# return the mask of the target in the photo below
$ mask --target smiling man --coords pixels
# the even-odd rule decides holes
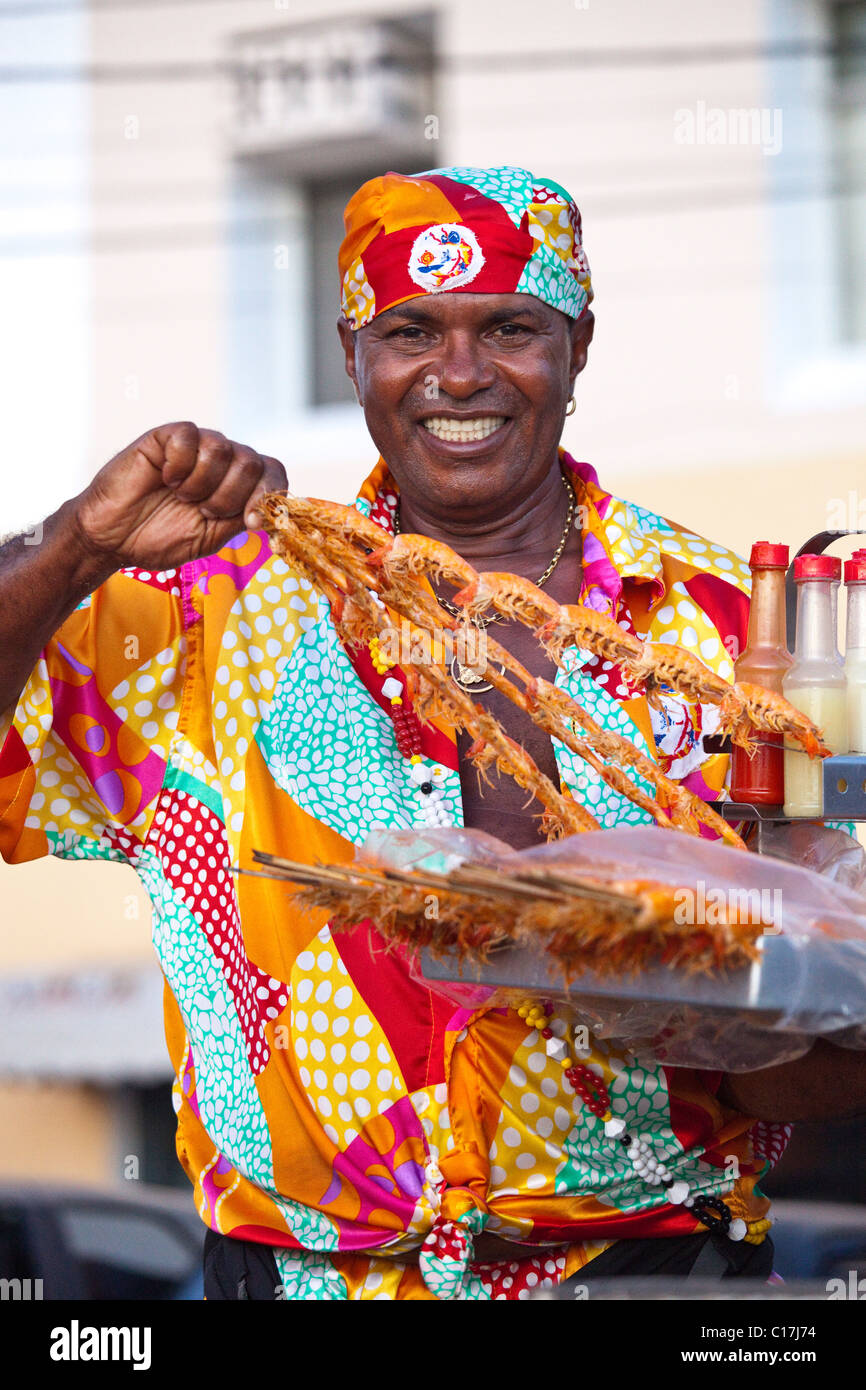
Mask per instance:
[[[43,545],[9,544],[0,555],[0,705],[8,708],[0,768],[0,848],[11,862],[47,854],[131,863],[153,903],[153,940],[166,981],[166,1037],[176,1078],[177,1148],[205,1225],[207,1297],[332,1299],[525,1298],[537,1287],[617,1272],[768,1273],[767,1204],[756,1183],[786,1142],[786,1120],[848,1113],[864,1105],[863,1055],[817,1046],[801,1062],[739,1077],[646,1064],[599,1040],[582,1057],[608,1091],[616,1135],[581,1097],[561,1063],[576,1016],[559,1007],[555,1021],[511,1009],[462,1009],[418,978],[406,954],[386,950],[370,924],[332,934],[323,915],[300,912],[280,882],[232,873],[260,849],[312,862],[348,862],[374,826],[466,825],[485,828],[518,847],[539,843],[538,808],[506,780],[482,797],[453,728],[417,720],[400,667],[341,645],[323,598],[269,550],[255,507],[262,490],[286,485],[280,463],[188,423],[142,435],[45,523]],[[592,336],[591,289],[576,205],[558,184],[509,168],[386,175],[361,188],[346,210],[340,337],[380,458],[355,505],[382,526],[444,539],[478,566],[528,576],[560,601],[583,602],[654,640],[680,641],[730,677],[729,641],[744,639],[749,571],[737,556],[603,490],[590,466],[570,459],[558,442]],[[691,788],[711,800],[722,791],[727,759],[705,751],[714,711],[666,697],[659,711],[609,663],[589,660],[555,672],[530,633],[503,623],[497,634],[534,673],[548,676]],[[603,828],[649,819],[468,674],[459,678],[558,783],[589,805]]]

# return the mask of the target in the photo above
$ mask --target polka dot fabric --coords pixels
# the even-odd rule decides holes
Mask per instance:
[[[406,1093],[395,1058],[384,1033],[353,986],[337,948],[326,926],[297,958],[292,975],[292,1040],[300,1079],[314,1110],[322,1119],[324,1132],[339,1149],[347,1149],[365,1128],[368,1119],[387,1110]]]
[[[166,980],[165,1037],[176,1076],[177,1146],[203,1223],[274,1248],[285,1299],[522,1299],[571,1275],[622,1233],[663,1238],[696,1230],[696,1219],[636,1180],[631,1166],[580,1103],[538,1034],[509,1009],[464,1010],[432,992],[403,959],[372,952],[297,904],[288,884],[233,872],[254,867],[254,848],[312,862],[347,862],[374,824],[395,828],[418,824],[418,805],[371,667],[357,664],[337,639],[326,601],[255,533],[241,535],[216,555],[170,572],[119,572],[74,612],[42,653],[9,724],[0,756],[0,848],[11,862],[44,854],[131,863],[153,903],[153,943]],[[581,600],[656,641],[690,645],[714,670],[730,675],[730,637],[741,631],[747,607],[748,573],[738,557],[600,489],[592,469],[564,455],[586,516]],[[614,1112],[650,1138],[670,1168],[701,1191],[725,1195],[735,1216],[761,1218],[769,1205],[754,1189],[757,1175],[780,1154],[785,1132],[721,1110],[707,1076],[643,1065],[607,1044],[589,1044],[581,1059],[607,1081]],[[599,721],[709,797],[723,795],[726,760],[703,751],[712,713],[667,695],[658,717],[615,668],[576,651],[556,680]],[[558,745],[560,778],[606,827],[647,819]],[[391,530],[399,493],[382,460],[357,499],[358,509]],[[438,729],[436,749],[452,820],[463,822],[456,748]],[[484,1264],[475,1245],[490,1235],[533,1248],[530,1256]],[[554,234],[560,212],[556,185],[536,189],[535,217]],[[520,193],[507,170],[491,192],[517,211]],[[741,1176],[732,1186],[725,1158],[736,1154]]]

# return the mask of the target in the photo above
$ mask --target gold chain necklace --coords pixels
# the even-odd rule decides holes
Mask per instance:
[[[559,543],[549,564],[541,576],[534,581],[536,587],[541,588],[551,576],[563,553],[574,518],[577,504],[574,488],[565,474],[560,474],[568,496],[568,510],[565,524]],[[476,666],[461,663],[456,655],[451,660],[451,676],[462,690],[475,694],[488,691],[494,687],[477,674]],[[502,615],[496,614],[467,620],[463,612],[448,600],[437,595],[437,600],[447,612],[482,631],[492,623],[503,621]],[[398,502],[394,515],[394,535],[402,534]],[[483,669],[485,662],[482,649],[478,665]],[[499,673],[504,674],[504,666]]]

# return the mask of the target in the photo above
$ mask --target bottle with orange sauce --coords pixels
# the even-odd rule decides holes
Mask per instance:
[[[782,695],[782,680],[794,661],[786,646],[785,605],[785,578],[789,560],[789,551],[786,545],[763,541],[753,544],[750,559],[752,586],[746,647],[734,664],[735,681],[754,684]],[[784,751],[782,734],[756,732],[752,735],[755,746],[754,757],[735,744],[732,754],[730,797],[735,801],[764,806],[781,806],[784,801]]]

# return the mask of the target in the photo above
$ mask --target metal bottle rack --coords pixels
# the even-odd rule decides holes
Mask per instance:
[[[823,820],[866,821],[866,755],[846,753],[826,758],[823,763]],[[792,818],[784,817],[782,806],[758,806],[747,803],[728,801],[716,805],[726,822],[757,822],[757,843],[760,850],[760,825],[768,823],[789,823]],[[789,651],[794,651],[796,624],[796,586],[794,580],[794,564],[793,559],[786,573],[786,640]],[[800,547],[796,555],[823,553],[831,543],[845,536],[866,534],[865,530],[825,530],[813,536]],[[726,748],[730,749],[730,740],[724,740]]]

